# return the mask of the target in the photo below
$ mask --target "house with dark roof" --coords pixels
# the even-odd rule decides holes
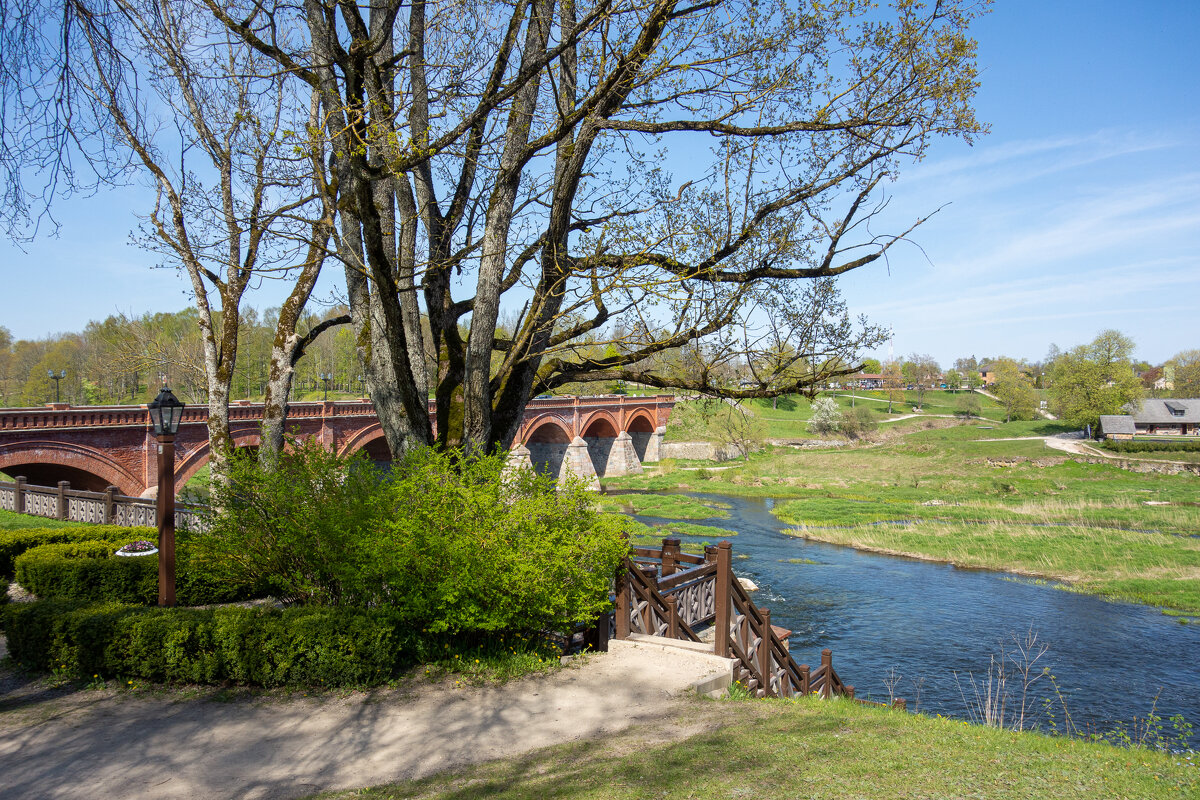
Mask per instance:
[[[1135,435],[1200,435],[1200,399],[1155,399],[1142,400],[1136,407],[1132,404],[1125,406],[1126,415],[1103,415],[1100,419],[1100,427],[1105,438],[1131,438]]]

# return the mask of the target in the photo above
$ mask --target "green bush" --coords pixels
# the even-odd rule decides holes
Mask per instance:
[[[74,527],[56,528],[32,528],[0,531],[0,576],[12,579],[14,575],[14,562],[16,557],[27,550],[44,544],[93,541],[116,542],[118,546],[141,539],[157,540],[157,532],[154,528],[104,525],[79,525]]]
[[[560,629],[592,619],[608,605],[609,581],[626,548],[619,522],[602,520],[589,493],[576,485],[557,492],[552,478],[526,470],[506,475],[504,454],[472,459],[426,450],[416,452],[385,477],[362,458],[341,458],[310,442],[282,455],[274,472],[263,472],[252,459],[234,459],[229,482],[207,533],[195,535],[194,546],[211,563],[220,565],[229,581],[243,585],[270,582],[278,596],[313,604],[395,608],[413,628],[430,632]]]
[[[78,542],[49,544],[32,548],[17,557],[15,568],[16,580],[25,589],[38,597],[92,602],[100,601],[154,605],[158,598],[158,560],[157,556],[119,557],[112,555],[121,544],[109,542]],[[248,587],[229,582],[211,572],[202,561],[191,557],[190,548],[181,544],[177,550],[176,567],[176,594],[179,605],[202,605],[247,599],[255,594]]]
[[[2,613],[10,654],[25,669],[57,672],[84,680],[93,676],[131,678],[170,683],[234,683],[269,687],[289,685],[344,686],[379,684],[391,678],[404,660],[404,638],[393,613],[350,608],[256,608],[226,607],[214,609],[150,608],[113,603],[84,605],[71,601],[49,600],[7,606]]]
[[[9,582],[1,577],[0,580],[0,607],[9,602],[8,594]]]
[[[1102,443],[1103,448],[1116,452],[1200,452],[1200,441],[1191,440],[1175,441],[1153,440],[1138,440],[1107,440]]]

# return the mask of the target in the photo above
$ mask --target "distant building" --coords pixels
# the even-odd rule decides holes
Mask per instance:
[[[1135,407],[1131,403],[1123,409],[1129,413],[1122,415],[1103,415],[1100,419],[1101,432],[1105,438],[1120,439],[1131,439],[1135,435],[1200,435],[1200,399],[1145,399]]]

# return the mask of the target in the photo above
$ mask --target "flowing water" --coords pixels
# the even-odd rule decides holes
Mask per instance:
[[[837,672],[862,697],[887,701],[889,671],[901,676],[893,692],[925,712],[966,718],[974,697],[969,676],[980,685],[988,676],[990,658],[1013,648],[1013,635],[1023,638],[1032,630],[1049,649],[1034,666],[1033,676],[1048,665],[1061,693],[1060,701],[1048,676],[1034,683],[1029,695],[1037,723],[1045,729],[1051,723],[1043,700],[1049,700],[1054,722],[1064,728],[1063,702],[1077,727],[1088,732],[1107,732],[1152,712],[1164,719],[1164,735],[1174,735],[1168,718],[1179,713],[1200,729],[1200,623],[1185,624],[1150,607],[1104,600],[1006,574],[857,551],[851,548],[806,541],[783,534],[785,526],[771,514],[774,500],[691,493],[695,497],[731,504],[728,519],[701,522],[733,530],[734,572],[751,578],[761,589],[752,595],[759,606],[770,608],[774,624],[791,629],[790,649],[798,663],[819,664],[821,648],[831,647]],[[1021,693],[1020,679],[1009,679],[1009,719]],[[646,523],[667,521],[649,516],[634,517]],[[1191,737],[1191,747],[1200,746],[1200,731]],[[817,563],[790,563],[790,559],[806,559]]]

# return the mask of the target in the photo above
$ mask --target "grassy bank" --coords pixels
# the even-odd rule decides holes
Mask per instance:
[[[81,524],[79,523],[46,518],[0,510],[0,530],[11,530],[35,528],[56,528],[77,526]]]
[[[1004,732],[953,721],[835,702],[803,701],[721,702],[679,720],[680,729],[703,731],[679,741],[662,742],[658,736],[639,737],[636,731],[597,742],[577,742],[421,781],[320,795],[324,798],[422,798],[428,800],[567,798],[574,800],[640,800],[644,798],[741,798],[848,797],[885,800],[896,798],[967,797],[988,800],[1015,798],[1193,798],[1200,789],[1200,773],[1187,758],[1140,750],[1125,750],[1097,743],[1025,733]]]
[[[1065,581],[1078,591],[1174,609],[1200,615],[1200,539],[1099,529],[1077,526],[1044,528],[999,523],[967,527],[948,523],[925,522],[907,526],[888,524],[847,528],[794,528],[797,536],[878,552],[943,561],[963,566],[1007,571]]]

